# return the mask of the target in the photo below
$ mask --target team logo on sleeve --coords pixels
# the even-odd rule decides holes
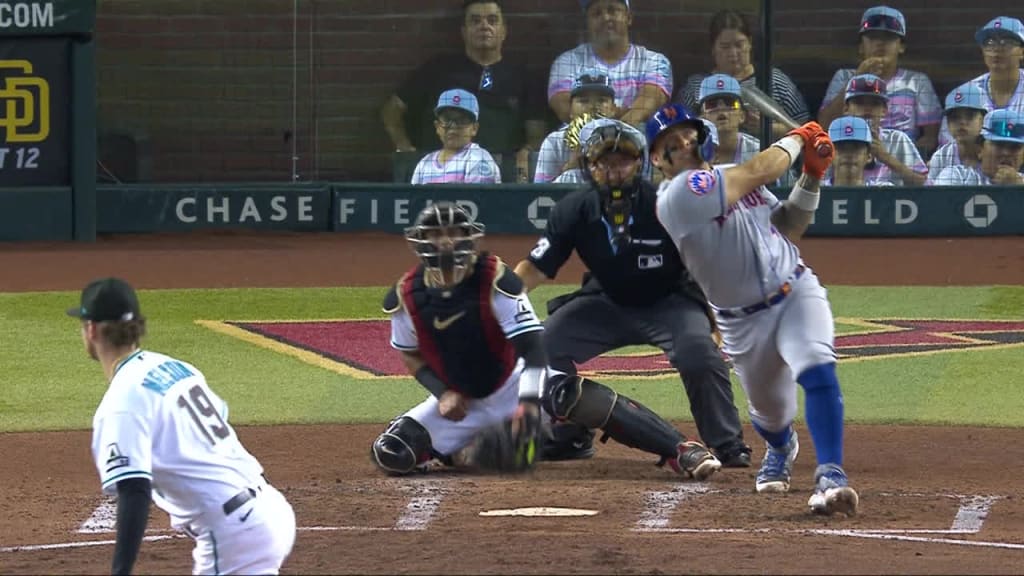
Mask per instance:
[[[129,458],[121,454],[118,446],[116,443],[108,444],[107,450],[106,471],[108,473],[118,468],[128,466],[129,462]]]
[[[715,187],[716,179],[713,173],[705,170],[692,172],[687,179],[687,183],[690,190],[695,194],[699,196],[705,195]]]

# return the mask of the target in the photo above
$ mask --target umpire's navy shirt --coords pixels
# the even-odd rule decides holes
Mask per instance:
[[[557,203],[550,214],[545,232],[527,258],[549,278],[553,278],[575,249],[583,262],[606,294],[617,304],[629,306],[643,306],[652,305],[665,296],[677,292],[691,292],[683,287],[692,282],[682,263],[675,245],[656,217],[656,192],[653,186],[645,181],[632,210],[630,229],[631,243],[615,253],[610,238],[610,228],[602,217],[599,194],[590,187],[570,193]]]

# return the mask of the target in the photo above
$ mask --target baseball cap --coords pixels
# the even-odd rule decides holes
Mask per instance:
[[[983,44],[988,38],[999,36],[1007,36],[1015,38],[1024,44],[1024,24],[1019,19],[1005,16],[999,16],[990,21],[976,33],[975,39],[978,44]]]
[[[699,88],[698,99],[699,103],[703,103],[706,99],[720,95],[728,95],[740,99],[742,94],[739,82],[732,76],[720,74],[715,74],[706,77],[701,83]]]
[[[869,31],[878,30],[892,33],[901,37],[905,37],[906,27],[905,16],[897,9],[886,6],[875,6],[866,10],[862,16],[859,31],[862,34]]]
[[[1024,113],[1008,109],[999,109],[988,113],[983,120],[982,134],[985,140],[997,142],[1006,142],[1024,144]]]
[[[945,100],[945,107],[944,112],[948,113],[953,110],[960,108],[980,110],[984,112],[988,110],[983,100],[982,93],[979,87],[970,82],[968,82],[957,87],[948,94]]]
[[[846,141],[860,142],[871,146],[873,140],[869,125],[865,120],[859,117],[851,116],[841,116],[833,121],[830,125],[828,131],[829,138],[835,143]]]
[[[580,0],[581,7],[584,12],[588,9],[590,4],[596,0]],[[626,9],[631,9],[630,2],[629,0],[619,0],[628,8]]]
[[[476,121],[479,117],[479,105],[476,96],[466,90],[460,89],[454,89],[443,92],[440,96],[434,111],[436,116],[442,109],[449,108],[460,109],[470,113]]]
[[[83,290],[81,294],[80,306],[68,310],[67,315],[95,322],[112,321],[128,321],[141,317],[140,307],[137,296],[133,288],[126,282],[118,278],[102,278],[89,283]]]
[[[852,98],[866,95],[879,97],[888,102],[888,99],[886,82],[877,76],[872,74],[863,74],[852,77],[847,85],[845,97],[845,101],[849,101]]]
[[[614,98],[616,93],[607,74],[598,70],[592,69],[586,69],[574,80],[570,97],[574,97],[581,92],[587,91],[603,93]]]

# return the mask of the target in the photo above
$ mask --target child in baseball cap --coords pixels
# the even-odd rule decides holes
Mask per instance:
[[[829,136],[835,147],[835,158],[832,164],[832,177],[822,184],[838,186],[891,186],[892,182],[884,181],[874,181],[868,182],[865,178],[865,169],[871,160],[870,151],[873,140],[871,130],[867,122],[862,118],[854,116],[841,116],[831,123],[828,130]]]
[[[500,183],[500,170],[490,153],[472,142],[479,129],[479,105],[475,95],[463,89],[453,89],[442,92],[435,108],[435,129],[443,148],[422,158],[413,173],[412,184],[451,183]]]
[[[1024,24],[1019,19],[1005,16],[999,16],[990,21],[975,34],[975,41],[983,48],[987,47],[1007,45],[1016,46],[1024,46]]]
[[[1006,185],[1018,186],[1024,184],[1024,176],[1020,172],[1024,164],[1024,112],[1010,109],[999,109],[985,114],[980,139],[981,143],[980,163],[977,168],[961,165],[955,165],[945,168],[935,180],[935,185],[959,185],[963,186]]]
[[[878,146],[873,146],[872,157],[867,169],[866,180],[875,182],[888,181],[895,185],[924,185],[928,168],[912,139],[902,131],[883,127],[883,120],[888,112],[889,99],[886,81],[872,74],[861,74],[851,78],[846,87],[844,114],[861,118],[867,122],[873,137],[878,142]]]
[[[981,133],[983,120],[987,111],[981,90],[970,81],[952,90],[946,97],[944,114],[947,126],[953,140],[939,147],[929,162],[929,178],[926,182],[927,186],[933,184],[935,179],[947,166],[962,165],[977,167],[980,161],[980,142],[978,137]]]
[[[570,95],[570,121],[548,135],[540,146],[534,177],[534,183],[546,183],[554,181],[561,175],[578,168],[579,135],[582,128],[588,121],[602,117],[614,117],[616,112],[614,89],[606,72],[592,68],[586,68],[574,79]],[[571,182],[582,181],[573,175]]]
[[[740,83],[732,75],[712,74],[703,79],[698,90],[698,103],[702,118],[716,127],[719,141],[718,151],[712,162],[716,164],[740,164],[750,159],[760,151],[760,141],[755,137],[739,131],[745,119],[745,114]]]

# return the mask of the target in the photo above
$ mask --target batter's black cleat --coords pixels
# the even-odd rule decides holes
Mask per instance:
[[[554,423],[551,429],[551,437],[545,436],[542,444],[541,459],[549,461],[581,460],[591,458],[596,453],[593,444],[594,432],[572,423]]]
[[[731,444],[719,449],[716,449],[715,452],[723,467],[728,468],[747,468],[751,467],[752,460],[751,456],[752,450],[748,445],[742,443]]]

